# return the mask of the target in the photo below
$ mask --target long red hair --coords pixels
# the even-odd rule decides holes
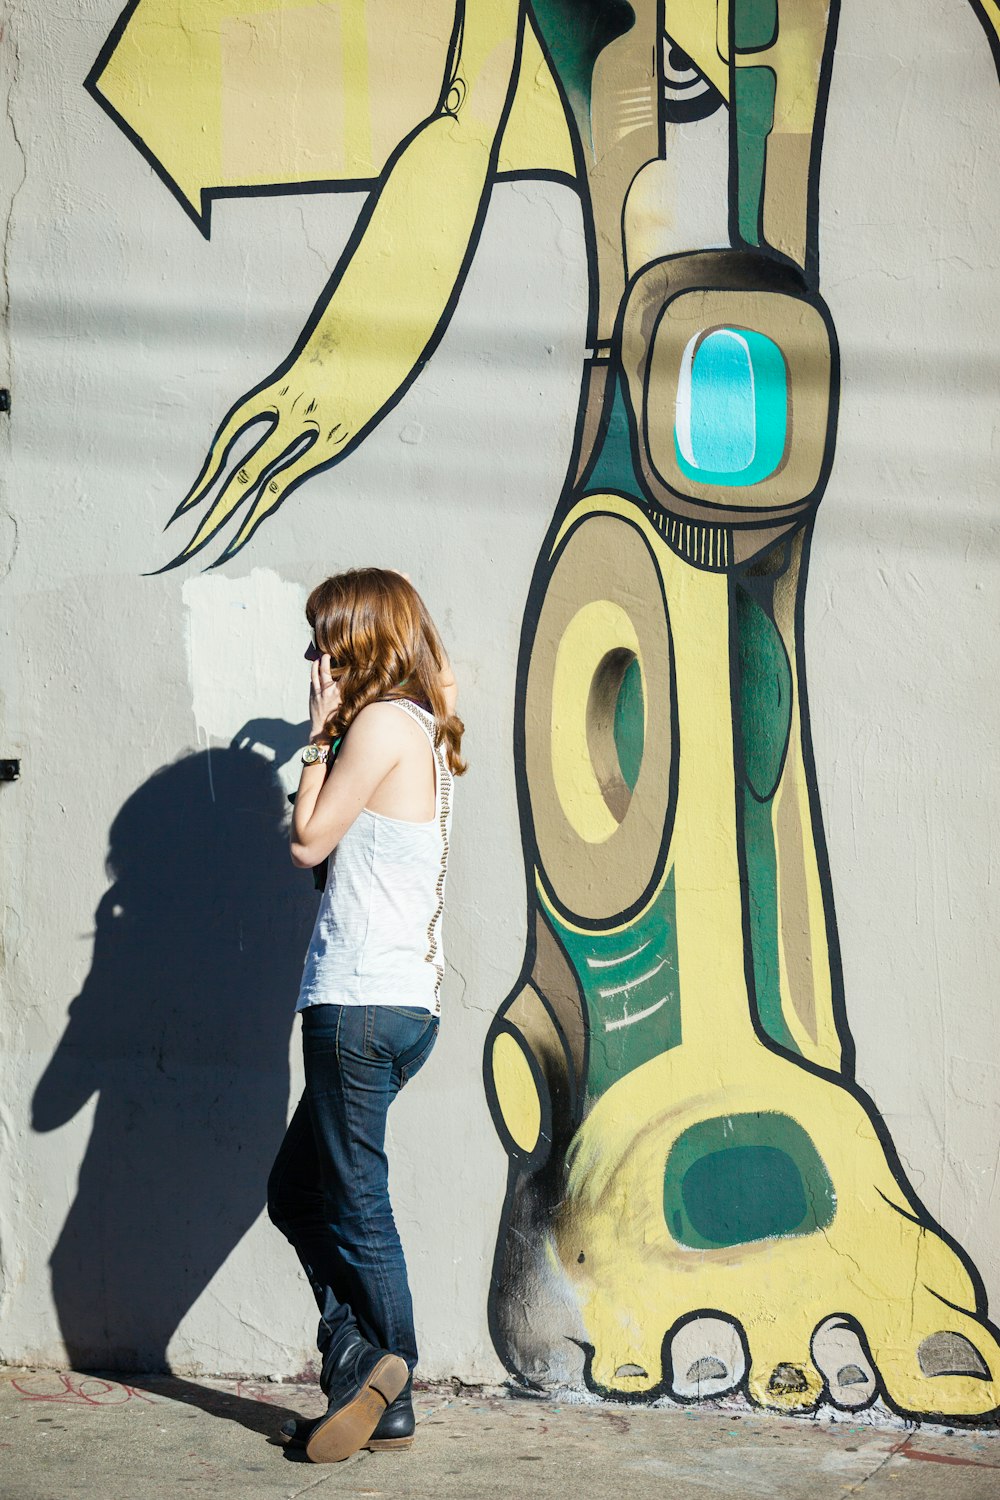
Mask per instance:
[[[436,721],[436,744],[444,744],[451,772],[461,776],[467,768],[460,755],[464,725],[461,719],[447,711],[439,676],[446,658],[440,637],[417,590],[406,578],[392,570],[371,567],[351,569],[328,578],[311,591],[306,606],[306,617],[313,631],[316,649],[330,656],[342,700],[327,722],[326,730],[333,738],[343,734],[362,709],[378,699],[411,698],[429,707]]]

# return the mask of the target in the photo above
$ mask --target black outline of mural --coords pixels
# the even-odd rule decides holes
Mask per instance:
[[[1000,80],[1000,37],[997,32],[996,25],[989,20],[983,0],[967,0],[985,32],[992,56]]]

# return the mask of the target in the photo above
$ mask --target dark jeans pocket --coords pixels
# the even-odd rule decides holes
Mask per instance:
[[[400,1087],[406,1084],[420,1069],[429,1058],[437,1039],[439,1025],[438,1018],[424,1011],[425,1025],[422,1033],[416,1042],[398,1057],[397,1061],[400,1077]]]

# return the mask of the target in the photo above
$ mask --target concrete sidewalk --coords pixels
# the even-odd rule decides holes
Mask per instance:
[[[997,1500],[1000,1495],[1000,1433],[878,1426],[840,1414],[836,1421],[764,1417],[737,1400],[705,1410],[594,1404],[516,1396],[505,1390],[421,1388],[415,1402],[419,1424],[414,1448],[399,1455],[361,1454],[340,1465],[319,1467],[295,1459],[274,1443],[277,1429],[289,1413],[317,1414],[323,1407],[315,1387],[134,1376],[129,1384],[93,1376],[7,1370],[0,1373],[0,1500],[172,1500],[176,1497],[238,1497],[242,1500],[291,1500],[300,1496],[390,1497],[394,1500],[620,1500],[705,1500],[725,1496],[796,1500],[840,1500],[864,1490],[865,1500]]]

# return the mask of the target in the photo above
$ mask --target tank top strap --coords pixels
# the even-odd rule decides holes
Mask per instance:
[[[422,723],[424,727],[433,726],[436,721],[431,711],[422,704],[413,699],[392,697],[379,700],[381,702],[390,704],[410,714]]]
[[[398,708],[404,712],[420,725],[430,740],[433,748],[436,732],[436,721],[434,715],[421,705],[410,699],[389,698],[380,700]]]

